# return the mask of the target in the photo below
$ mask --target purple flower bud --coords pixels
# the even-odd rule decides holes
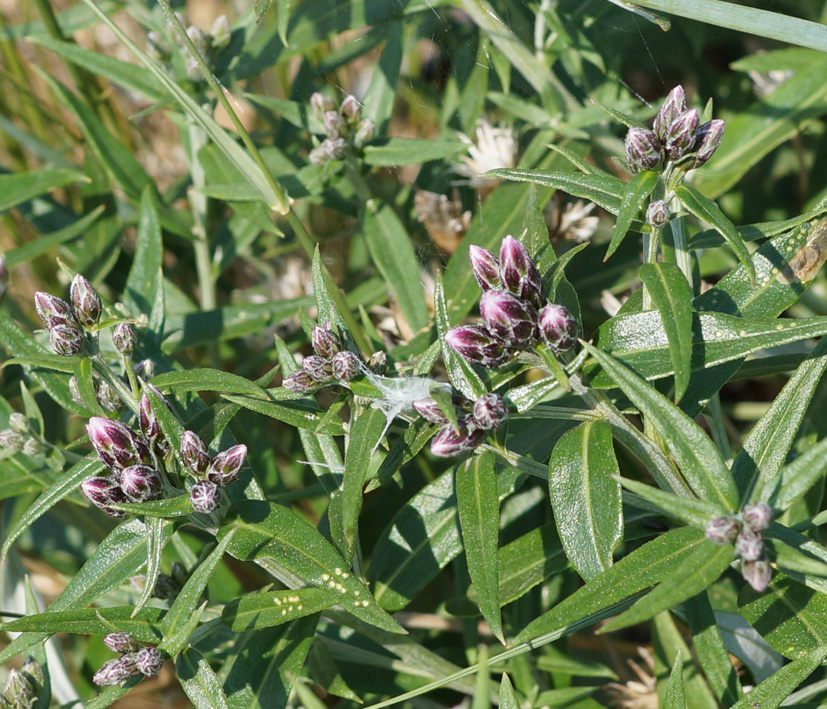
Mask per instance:
[[[504,422],[508,419],[509,413],[508,407],[502,397],[494,393],[488,393],[479,398],[475,403],[473,409],[473,417],[478,427],[483,430],[496,430],[500,428]]]
[[[300,394],[309,394],[314,392],[320,388],[319,384],[311,378],[309,374],[304,369],[300,369],[284,378],[282,384],[287,390]]]
[[[315,117],[321,122],[323,122],[325,113],[331,110],[335,110],[335,105],[333,101],[323,94],[319,92],[314,92],[310,98],[310,108]]]
[[[345,157],[347,150],[347,144],[345,140],[341,138],[332,139],[326,138],[321,144],[310,153],[309,159],[312,164],[319,166],[324,166],[333,160],[339,160]]]
[[[459,326],[448,331],[445,338],[448,345],[468,361],[489,368],[499,367],[512,359],[512,354],[501,344],[486,330],[477,326]]]
[[[483,293],[480,303],[480,311],[486,328],[490,334],[507,346],[518,348],[530,346],[537,336],[537,313],[533,306],[509,292],[489,290]]]
[[[202,480],[195,483],[190,491],[190,501],[195,511],[205,513],[209,513],[217,509],[220,501],[221,493],[219,487],[215,483],[208,480]]]
[[[101,298],[88,281],[82,275],[77,274],[72,281],[70,289],[70,300],[72,309],[76,319],[81,325],[88,329],[92,328],[99,322],[102,310]]]
[[[576,343],[578,329],[576,320],[563,305],[549,303],[539,313],[539,331],[542,339],[552,352],[559,354],[570,350]]]
[[[342,102],[339,109],[341,115],[349,124],[353,125],[358,122],[361,116],[361,106],[354,96],[348,95]]]
[[[40,291],[34,295],[36,310],[46,329],[49,330],[56,326],[77,325],[71,306],[67,302],[48,293]]]
[[[206,445],[196,434],[191,431],[185,431],[181,438],[181,444],[180,451],[183,462],[188,473],[200,478],[205,476],[207,469],[210,464],[210,456]]]
[[[500,264],[498,259],[493,253],[475,245],[471,245],[469,251],[469,259],[471,264],[472,272],[478,284],[483,291],[496,290],[503,287],[502,280],[500,274]]]
[[[141,397],[139,408],[139,426],[142,433],[149,442],[153,443],[158,440],[162,435],[161,429],[153,410],[148,395],[144,392]],[[157,388],[150,384],[145,384],[146,388],[150,389],[163,403],[166,408],[172,413],[172,409],[169,403]]]
[[[89,477],[81,483],[81,488],[85,496],[96,506],[110,516],[116,518],[126,517],[126,512],[111,509],[109,505],[130,502],[116,481],[103,477]]]
[[[722,139],[725,127],[725,121],[718,119],[714,119],[703,124],[698,128],[696,136],[695,142],[690,151],[695,154],[687,163],[688,169],[694,169],[699,167],[706,163],[712,156],[717,149]]]
[[[542,303],[541,290],[542,280],[540,274],[523,244],[508,235],[504,239],[501,246],[499,258],[500,266],[500,276],[504,287],[520,298],[538,307]]]
[[[68,325],[55,325],[49,332],[51,345],[55,353],[62,356],[71,356],[79,353],[83,347],[84,339],[81,331],[77,325],[73,323]]]
[[[75,377],[71,376],[69,379],[68,384],[71,397],[73,401],[81,406],[85,406],[85,403],[80,393],[77,381]]]
[[[5,429],[0,432],[0,449],[6,449],[11,451],[14,453],[20,452],[23,450],[26,440],[26,436],[18,432],[11,429]]]
[[[653,129],[658,138],[662,141],[665,139],[667,130],[672,123],[677,117],[685,112],[687,108],[684,89],[679,85],[672,89],[661,106],[654,121]]]
[[[332,331],[328,322],[321,326],[313,326],[311,333],[311,344],[316,355],[326,359],[332,359],[335,355],[341,351],[342,346],[341,341],[338,335]]]
[[[95,394],[97,401],[104,410],[111,412],[115,412],[120,411],[123,407],[123,402],[113,388],[107,382],[102,380],[98,383]]]
[[[36,688],[27,676],[22,672],[16,669],[12,668],[8,674],[6,683],[2,695],[0,695],[2,706],[11,709],[28,709],[34,706],[37,700],[38,692]]]
[[[741,513],[741,518],[744,524],[754,532],[760,532],[766,529],[772,521],[773,515],[771,507],[762,501],[757,503],[749,504],[745,505]]]
[[[487,431],[475,427],[468,417],[460,420],[458,432],[449,424],[444,426],[431,441],[430,449],[433,454],[440,457],[453,457],[469,452],[481,444],[487,435]]]
[[[322,357],[315,355],[311,355],[304,358],[302,365],[302,369],[315,381],[322,384],[330,382],[333,378],[333,371],[331,361]]]
[[[376,124],[371,118],[364,118],[359,123],[353,137],[353,144],[355,148],[360,149],[374,137],[376,130]]]
[[[331,361],[333,375],[336,380],[343,382],[349,382],[361,373],[362,363],[358,356],[352,352],[345,350],[334,355]]]
[[[120,684],[138,673],[135,654],[130,653],[104,663],[104,664],[93,677],[93,682],[99,686],[114,686]]]
[[[669,220],[671,214],[670,211],[669,206],[664,200],[656,200],[649,205],[646,212],[646,222],[652,226],[659,228],[663,227]]]
[[[147,464],[153,462],[146,442],[142,436],[136,433],[120,422],[101,417],[92,417],[87,425],[87,430],[91,441],[102,462],[112,470],[121,470],[126,467],[142,463]]]
[[[763,542],[762,535],[748,528],[742,529],[735,542],[735,552],[745,561],[757,561],[762,558],[763,552]]]
[[[439,425],[444,425],[449,424],[449,420],[433,397],[429,397],[415,402],[413,404],[414,409],[424,418],[429,422]]]
[[[383,351],[377,351],[370,356],[366,364],[367,368],[373,373],[381,376],[385,374],[387,367],[387,354]]]
[[[112,334],[112,340],[116,350],[122,354],[131,354],[135,347],[137,339],[135,329],[128,323],[122,322],[116,326]]]
[[[668,157],[672,160],[676,160],[682,157],[695,143],[699,122],[699,115],[696,109],[690,109],[679,116],[669,125],[664,143],[665,150]]]
[[[346,129],[345,121],[338,111],[332,110],[326,112],[323,117],[323,121],[328,138],[333,139],[340,138]]]
[[[660,166],[663,160],[663,152],[661,142],[655,134],[649,130],[633,127],[628,130],[625,139],[626,162],[631,172],[636,173],[646,170],[655,170]]]
[[[244,444],[234,446],[217,454],[210,464],[207,473],[207,479],[220,487],[225,487],[233,482],[237,479],[241,469],[246,462],[247,448]]]
[[[162,483],[160,473],[152,467],[145,465],[134,465],[124,469],[121,474],[121,488],[130,501],[138,503],[160,498],[162,494]]]
[[[124,654],[138,651],[140,646],[130,632],[116,632],[106,635],[103,639],[104,644],[111,650],[120,654]]]
[[[138,671],[146,676],[152,676],[159,673],[164,663],[164,659],[161,651],[153,647],[143,647],[137,654],[135,660],[135,665]]]
[[[720,516],[714,518],[709,521],[705,529],[705,534],[706,538],[715,543],[721,545],[731,544],[737,539],[741,526],[735,518],[727,516]]]
[[[746,582],[757,592],[761,593],[766,589],[770,582],[772,574],[772,570],[768,561],[759,559],[755,561],[744,561],[742,565],[742,575]]]

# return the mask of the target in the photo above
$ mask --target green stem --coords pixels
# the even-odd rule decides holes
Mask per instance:
[[[548,466],[533,460],[507,449],[499,447],[493,444],[485,443],[480,446],[480,450],[489,451],[512,467],[516,468],[521,471],[544,480],[548,479]]]
[[[684,274],[690,287],[690,290],[694,293],[692,264],[691,255],[688,249],[688,235],[685,217],[676,217],[669,222],[675,255],[676,264]],[[680,201],[677,197],[672,196],[669,202],[669,208],[672,213],[678,213],[682,208]]]
[[[131,354],[122,354],[124,369],[126,372],[132,392],[135,401],[140,401],[141,389],[134,370]]]

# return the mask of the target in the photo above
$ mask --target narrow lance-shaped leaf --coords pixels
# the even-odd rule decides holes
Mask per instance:
[[[223,622],[232,630],[236,632],[275,626],[291,622],[299,618],[319,612],[338,604],[341,596],[339,592],[326,588],[311,588],[283,591],[264,591],[243,595],[226,604],[221,614]]]
[[[676,657],[667,681],[666,692],[664,699],[664,705],[665,709],[684,709],[687,705],[684,691],[683,674],[683,661],[679,652]]]
[[[603,261],[608,259],[617,249],[631,226],[632,222],[640,211],[647,198],[651,194],[658,182],[658,175],[654,172],[645,170],[636,174],[625,188],[610,242]]]
[[[140,611],[151,597],[160,572],[161,555],[168,536],[164,534],[164,519],[157,517],[151,517],[146,522],[148,531],[147,542],[147,560],[143,591],[135,605],[133,616]]]
[[[636,480],[621,478],[620,482],[624,487],[662,510],[669,515],[701,530],[705,529],[708,522],[714,517],[724,514],[726,510],[700,499],[676,495]]]
[[[780,470],[773,484],[765,487],[762,492],[761,496],[762,501],[769,503],[777,513],[783,512],[804,495],[824,474],[827,469],[827,438],[825,438],[797,458],[791,463]]]
[[[43,194],[60,188],[77,181],[84,179],[83,174],[77,171],[68,169],[46,169],[38,171],[0,175],[0,213],[4,212],[21,203]]]
[[[620,485],[614,477],[619,471],[613,448],[611,430],[604,422],[586,422],[563,435],[555,445],[549,463],[549,491],[561,541],[571,563],[584,580],[590,580],[612,565],[612,552],[622,538],[623,522]]]
[[[589,200],[594,202],[611,213],[617,215],[620,210],[623,196],[626,186],[623,181],[606,173],[600,174],[586,174],[572,171],[531,169],[518,169],[500,168],[489,171],[489,174],[515,181],[530,182],[544,186],[559,189],[571,195]]]
[[[130,632],[139,642],[157,643],[160,638],[159,626],[166,614],[165,610],[158,608],[146,608],[134,615],[132,606],[113,606],[102,608],[89,608],[61,611],[48,611],[0,624],[3,632],[19,633],[24,632],[65,633],[93,635],[103,635],[117,631]]]
[[[457,504],[468,571],[477,593],[477,600],[482,614],[495,636],[504,644],[499,599],[499,571],[497,554],[499,527],[499,504],[494,459],[490,451],[472,457],[456,469],[456,486]]]
[[[218,678],[207,661],[197,649],[191,647],[180,654],[176,662],[176,671],[182,687],[189,698],[197,709],[229,709],[229,705],[222,686]]]

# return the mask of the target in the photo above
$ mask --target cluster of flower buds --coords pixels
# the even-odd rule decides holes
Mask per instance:
[[[15,669],[10,670],[3,690],[0,694],[0,706],[4,709],[32,709],[39,705],[39,697],[43,690],[44,684],[44,673],[38,662],[30,655],[19,670]]]
[[[435,399],[429,397],[418,401],[413,404],[415,410],[428,421],[442,427],[432,440],[430,448],[432,453],[440,457],[451,457],[461,455],[472,450],[482,443],[489,432],[498,430],[508,418],[509,412],[505,401],[498,394],[490,393],[482,396],[474,402],[458,395],[451,397],[457,419],[457,428],[452,424]]]
[[[83,347],[85,340],[83,330],[93,330],[99,321],[102,310],[101,298],[85,278],[79,274],[73,279],[70,289],[70,303],[50,294],[40,291],[35,294],[35,305],[37,312],[49,334],[52,347],[56,354],[67,356],[78,354]]]
[[[203,513],[213,512],[219,506],[222,488],[227,486],[236,480],[246,460],[247,450],[246,445],[236,445],[211,457],[205,443],[193,431],[185,431],[181,438],[180,455],[185,474],[194,480],[189,494],[191,503],[195,511]]]
[[[771,568],[769,563],[764,557],[764,548],[762,532],[769,526],[773,518],[772,509],[765,503],[760,502],[745,505],[739,516],[721,516],[713,518],[706,526],[705,533],[707,539],[721,545],[734,543],[735,552],[742,559],[742,575],[754,590],[761,592],[766,589],[771,577]]]
[[[186,33],[203,59],[210,64],[214,56],[230,43],[232,31],[226,15],[220,15],[213,22],[208,33],[193,25],[187,26]],[[166,63],[171,59],[170,45],[162,35],[155,31],[150,31],[147,36],[147,44],[148,54],[154,58]],[[198,82],[203,80],[197,61],[191,56],[183,41],[173,31],[174,42],[182,51],[185,61],[186,77],[193,82]],[[178,18],[182,25],[186,25],[186,20],[181,15],[176,13]]]
[[[27,417],[23,413],[15,412],[9,416],[9,428],[0,431],[0,450],[5,449],[15,453],[21,452],[29,456],[39,456],[45,452],[46,446],[30,427]]]
[[[361,106],[355,97],[348,95],[337,108],[334,102],[322,93],[317,92],[311,96],[310,107],[313,114],[324,127],[326,138],[310,152],[309,159],[313,165],[324,166],[334,160],[342,160],[346,155],[349,147],[359,150],[373,138],[376,128],[372,119],[362,116]]]
[[[571,349],[576,343],[577,323],[564,306],[544,301],[541,292],[541,276],[523,244],[508,235],[502,242],[499,258],[490,252],[474,245],[470,246],[470,261],[473,274],[483,292],[479,305],[484,326],[459,326],[448,331],[446,338],[449,346],[470,362],[489,368],[499,367],[513,359],[517,352],[544,344],[555,354],[561,354]]]
[[[625,138],[626,160],[629,168],[634,174],[645,170],[662,171],[669,164],[678,165],[683,172],[700,167],[711,158],[721,141],[724,130],[724,120],[716,119],[701,124],[698,110],[687,109],[684,88],[679,85],[671,91],[657,113],[652,130],[635,127],[630,128]]]
[[[93,682],[99,686],[112,686],[119,685],[134,676],[152,676],[159,673],[164,663],[164,659],[161,651],[154,647],[145,647],[140,645],[129,632],[115,632],[104,637],[103,641],[110,650],[119,653],[120,657],[106,662],[93,677]]]

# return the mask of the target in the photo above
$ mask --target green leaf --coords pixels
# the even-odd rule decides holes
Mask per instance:
[[[114,503],[110,506],[114,509],[120,510],[137,515],[143,515],[149,517],[172,518],[185,516],[193,512],[193,508],[188,495],[186,494],[158,500],[153,500],[141,503]]]
[[[710,438],[696,423],[655,389],[611,356],[590,345],[584,345],[626,395],[637,407],[661,436],[678,464],[684,477],[699,497],[718,505],[727,510],[735,510],[738,506],[738,493],[730,472]]]
[[[196,648],[188,648],[179,655],[176,661],[176,672],[182,687],[190,700],[197,709],[229,709],[229,703],[219,680],[207,661]]]
[[[726,511],[711,503],[694,498],[676,495],[641,482],[621,477],[620,482],[626,488],[671,516],[693,526],[697,529],[704,530],[711,518],[719,516]]]
[[[658,173],[644,170],[636,174],[625,188],[612,236],[603,261],[608,259],[616,250],[629,230],[633,221],[638,215],[648,196],[652,193],[658,182]]]
[[[155,376],[150,382],[161,391],[168,390],[175,393],[209,391],[236,394],[245,394],[261,398],[266,398],[265,390],[249,380],[238,375],[214,369],[205,368],[166,372]]]
[[[434,160],[449,159],[466,152],[467,146],[459,140],[439,139],[430,140],[394,137],[379,141],[375,140],[364,148],[364,162],[375,167],[390,167],[425,163]]]
[[[143,590],[134,608],[133,615],[137,614],[145,605],[152,595],[160,572],[161,556],[165,544],[170,536],[164,534],[165,521],[161,518],[151,517],[146,523],[148,532],[147,539],[147,560]]]
[[[687,705],[684,691],[683,676],[683,663],[680,652],[676,656],[666,687],[666,691],[664,699],[664,709],[684,709]]]
[[[81,236],[96,223],[106,209],[105,205],[100,205],[89,213],[67,226],[56,231],[41,235],[34,240],[12,249],[5,254],[6,268],[11,269],[19,265],[30,261],[56,247]]]
[[[244,501],[232,506],[218,535],[222,538],[233,527],[238,529],[227,549],[235,558],[246,559],[270,558],[297,576],[319,588],[333,588],[340,593],[340,602],[347,611],[367,623],[395,633],[405,632],[390,616],[381,609],[365,584],[355,576],[343,569],[344,561],[334,548],[318,531],[287,508],[275,504],[258,501]]]
[[[318,434],[337,435],[344,435],[344,425],[340,419],[327,417],[317,406],[309,404],[307,400],[291,401],[275,401],[274,390],[266,390],[267,395],[272,399],[268,401],[257,397],[253,398],[248,396],[225,395],[224,398],[243,407],[289,424],[297,428],[306,429]]]
[[[387,38],[385,46],[374,69],[370,84],[364,96],[363,117],[373,120],[377,134],[384,134],[388,123],[392,116],[397,93],[397,88],[403,56],[405,41],[404,25],[402,21],[398,20],[387,23],[382,29]]]
[[[142,609],[138,614],[133,613],[133,605],[98,608],[89,608],[60,611],[48,611],[0,624],[0,628],[5,632],[20,633],[20,632],[67,633],[89,635],[104,635],[118,631],[129,632],[140,642],[157,643],[161,636],[159,627],[166,613],[164,609],[150,607]]]
[[[681,185],[675,188],[675,193],[685,208],[697,217],[707,222],[717,229],[733,250],[750,277],[751,282],[755,282],[755,269],[749,251],[746,247],[741,236],[729,220],[720,209],[716,203],[697,190],[685,185]]]
[[[719,578],[732,561],[734,552],[730,545],[721,546],[706,542],[695,549],[682,566],[671,573],[657,587],[644,597],[638,600],[631,608],[612,620],[601,628],[600,632],[609,632],[648,620],[658,613],[680,604],[705,589]]]
[[[571,171],[512,168],[499,168],[486,173],[514,181],[530,182],[557,189],[577,197],[589,200],[613,214],[618,215],[620,211],[624,194],[626,190],[626,184],[621,180],[606,173],[600,174],[587,174]]]
[[[500,684],[499,696],[500,700],[499,705],[500,709],[519,709],[519,704],[510,680],[507,674],[503,672]]]
[[[501,605],[505,605],[524,595],[527,591],[568,566],[568,561],[557,532],[556,523],[548,523],[524,535],[500,548],[498,555],[499,581],[499,596]]]
[[[411,329],[415,332],[427,326],[430,321],[419,274],[418,262],[409,237],[403,225],[390,205],[382,203],[378,200],[369,200],[364,211],[363,222],[364,236],[373,261],[395,298],[401,312]]]
[[[639,275],[649,293],[656,308],[660,313],[669,346],[669,350],[675,377],[675,401],[679,402],[689,385],[692,363],[692,293],[685,277],[678,267],[667,263],[648,263],[639,268]]]
[[[256,17],[256,23],[260,23],[264,15],[269,9],[272,3],[272,0],[255,0],[254,6]]]
[[[468,571],[476,590],[477,601],[484,618],[494,635],[504,644],[500,611],[497,549],[499,529],[499,505],[494,458],[489,451],[470,458],[456,469],[456,489],[457,505]]]
[[[247,594],[234,599],[224,607],[221,614],[223,622],[232,630],[236,632],[269,627],[291,622],[296,619],[322,611],[340,603],[341,595],[338,591],[325,588],[305,588],[296,590],[278,591],[265,591]]]
[[[6,174],[0,175],[0,212],[4,212],[19,204],[25,202],[45,193],[58,189],[74,182],[86,179],[80,171],[66,169],[44,169],[35,172]]]
[[[809,448],[791,463],[780,470],[775,480],[775,485],[765,486],[761,496],[761,500],[770,504],[777,514],[787,509],[804,495],[824,474],[827,467],[827,437],[815,445]],[[760,473],[764,474],[763,468]]]
[[[124,303],[135,316],[142,314],[147,316],[150,328],[157,331],[157,338],[162,335],[164,320],[163,307],[160,315],[154,312],[155,305],[159,298],[163,299],[163,247],[161,230],[155,201],[150,190],[146,189],[141,196],[136,240],[135,255],[127,279],[122,298]]]
[[[620,486],[614,477],[619,471],[613,448],[611,430],[605,422],[586,422],[565,433],[555,444],[549,463],[548,482],[551,502],[561,541],[571,564],[584,580],[590,580],[612,565],[613,551],[622,539],[623,521]]]
[[[688,526],[669,531],[635,550],[544,614],[532,622],[517,635],[512,644],[523,643],[560,628],[564,628],[581,619],[594,614],[684,569],[689,558],[701,547],[711,547],[701,532]]]

